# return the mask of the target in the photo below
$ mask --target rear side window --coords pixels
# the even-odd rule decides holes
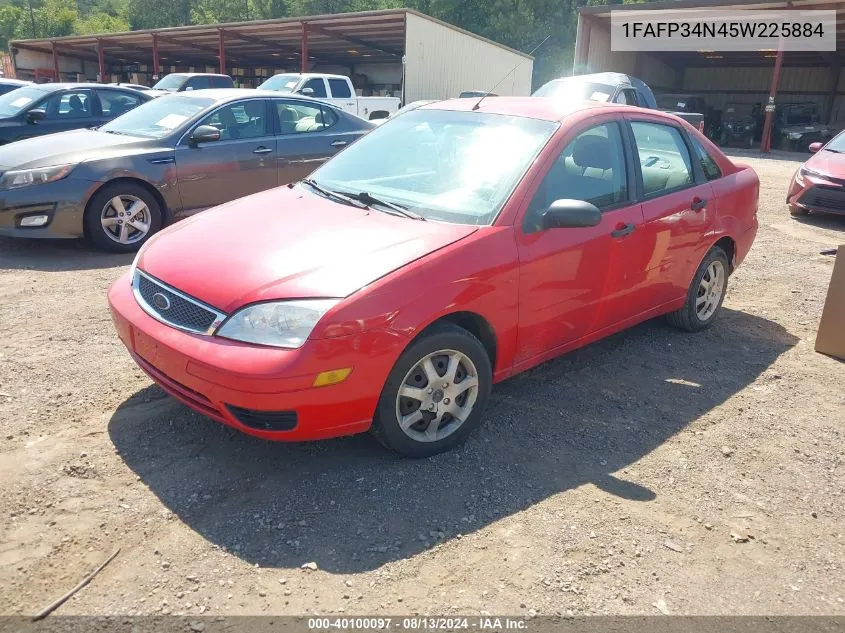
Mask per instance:
[[[700,142],[693,137],[691,137],[691,141],[702,167],[702,169],[708,181],[717,179],[721,177],[722,173],[718,165],[712,157],[700,143]]]
[[[335,98],[348,98],[352,96],[347,81],[340,79],[328,79],[329,84],[332,95]]]
[[[643,190],[646,196],[654,196],[692,185],[694,181],[691,159],[687,147],[679,130],[673,126],[648,122],[634,121],[631,125],[636,145],[641,168],[643,183]]]
[[[312,78],[305,83],[302,89],[311,88],[314,92],[307,96],[318,98],[326,98],[327,96],[324,80],[321,78]]]
[[[140,104],[141,100],[139,96],[108,89],[98,89],[97,92],[100,100],[102,115],[107,118],[114,118],[136,107]]]

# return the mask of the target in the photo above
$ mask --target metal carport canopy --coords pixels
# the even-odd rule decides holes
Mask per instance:
[[[304,72],[311,63],[347,65],[364,62],[399,62],[404,52],[407,13],[419,13],[409,9],[384,10],[196,26],[176,27],[94,35],[13,41],[10,48],[26,49],[51,54],[57,71],[57,54],[98,62],[102,76],[106,64],[152,63],[156,76],[161,62],[217,66],[225,73],[227,60],[242,66],[283,65],[294,59]]]

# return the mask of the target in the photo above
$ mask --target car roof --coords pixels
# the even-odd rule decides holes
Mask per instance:
[[[19,85],[23,86],[28,85],[32,85],[34,82],[10,78],[0,77],[0,83],[11,85]]]
[[[117,86],[90,82],[86,83],[76,83],[54,82],[49,83],[39,84],[32,84],[32,86],[46,92],[51,92],[66,89],[89,89],[96,88],[101,89],[103,88],[124,90],[128,92],[140,92],[123,86]]]
[[[173,73],[169,73],[164,77],[171,76],[191,77],[200,76],[210,76],[219,77],[232,78],[230,76],[218,73],[209,73],[187,72],[175,72]]]
[[[419,110],[473,111],[476,105],[480,103],[477,111],[486,113],[525,117],[551,121],[560,121],[570,115],[580,111],[596,109],[618,109],[622,111],[641,110],[654,114],[655,110],[645,110],[631,106],[610,103],[589,101],[571,102],[545,97],[484,97],[477,100],[473,98],[455,99],[440,101],[421,106]]]
[[[175,96],[185,98],[198,98],[211,99],[219,103],[248,98],[280,98],[318,104],[340,110],[336,106],[317,99],[298,94],[269,90],[263,90],[244,88],[212,88],[191,91],[167,93],[160,98],[167,96]]]

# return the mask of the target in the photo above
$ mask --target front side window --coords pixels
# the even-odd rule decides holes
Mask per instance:
[[[411,111],[385,123],[357,141],[312,174],[312,178],[324,188],[350,194],[365,192],[380,199],[405,208],[430,220],[476,225],[487,225],[493,222],[515,187],[558,127],[558,122],[476,112],[461,112],[425,109]]]
[[[246,101],[229,104],[218,109],[199,122],[199,125],[209,125],[220,130],[220,140],[235,140],[256,138],[270,135],[264,100],[255,99]]]
[[[331,127],[338,121],[337,115],[329,108],[324,108],[317,104],[291,101],[277,101],[274,108],[278,118],[279,134],[309,133],[322,131]]]
[[[334,98],[350,98],[352,95],[347,81],[342,79],[328,79],[333,99]]]
[[[694,181],[690,156],[680,131],[673,126],[648,122],[634,121],[631,125],[640,162],[643,182],[643,190],[646,196],[654,196],[691,185]]]
[[[197,76],[191,78],[187,83],[186,90],[196,90],[207,89],[211,87],[211,84],[208,76]]]
[[[142,102],[139,96],[113,90],[102,89],[98,89],[97,94],[99,98],[103,117],[114,118],[123,114],[135,108]]]
[[[721,171],[717,163],[698,140],[693,137],[692,136],[691,141],[700,162],[703,171],[707,180],[714,180],[720,178],[722,175]]]
[[[191,119],[214,103],[212,99],[185,96],[173,94],[160,97],[143,104],[101,127],[100,130],[105,132],[152,138],[162,138],[167,136],[184,125]]]
[[[590,202],[601,210],[615,207],[628,200],[627,179],[624,153],[619,125],[615,122],[608,122],[590,128],[582,132],[565,147],[544,178],[527,209],[523,223],[523,232],[530,233],[541,229],[541,216],[554,201],[561,199],[574,199]]]
[[[47,120],[56,120],[89,118],[93,116],[93,104],[91,96],[91,91],[70,91],[57,93],[48,98],[42,106],[45,111]]]
[[[314,93],[307,95],[316,98],[326,98],[327,96],[324,80],[321,78],[311,78],[303,85],[302,90],[309,88],[313,90]]]

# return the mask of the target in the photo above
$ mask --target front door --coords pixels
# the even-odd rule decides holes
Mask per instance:
[[[200,121],[197,125],[209,125],[220,129],[220,140],[196,145],[189,142],[190,132],[176,150],[176,164],[178,184],[184,211],[198,210],[216,205],[277,186],[276,151],[276,142],[268,112],[268,102],[264,99],[249,99],[223,105]]]
[[[642,309],[658,306],[685,296],[692,274],[700,262],[702,245],[706,243],[706,235],[712,228],[717,204],[711,186],[703,173],[699,157],[690,151],[690,139],[680,127],[641,114],[630,119],[641,178],[644,221],[643,232],[649,257],[646,266],[646,280],[640,298]]]
[[[309,102],[294,100],[276,99],[272,108],[276,118],[278,137],[278,180],[280,185],[298,181],[307,176],[328,159],[358,137],[357,133],[337,131],[338,116],[332,108]]]
[[[569,139],[541,182],[516,229],[520,261],[520,298],[517,364],[574,342],[583,337],[624,320],[636,311],[630,306],[631,296],[642,280],[643,256],[640,249],[643,217],[640,205],[635,201],[620,121],[604,116],[595,118]],[[596,205],[602,213],[601,223],[595,227],[543,229],[542,213],[557,199],[581,199]]]

